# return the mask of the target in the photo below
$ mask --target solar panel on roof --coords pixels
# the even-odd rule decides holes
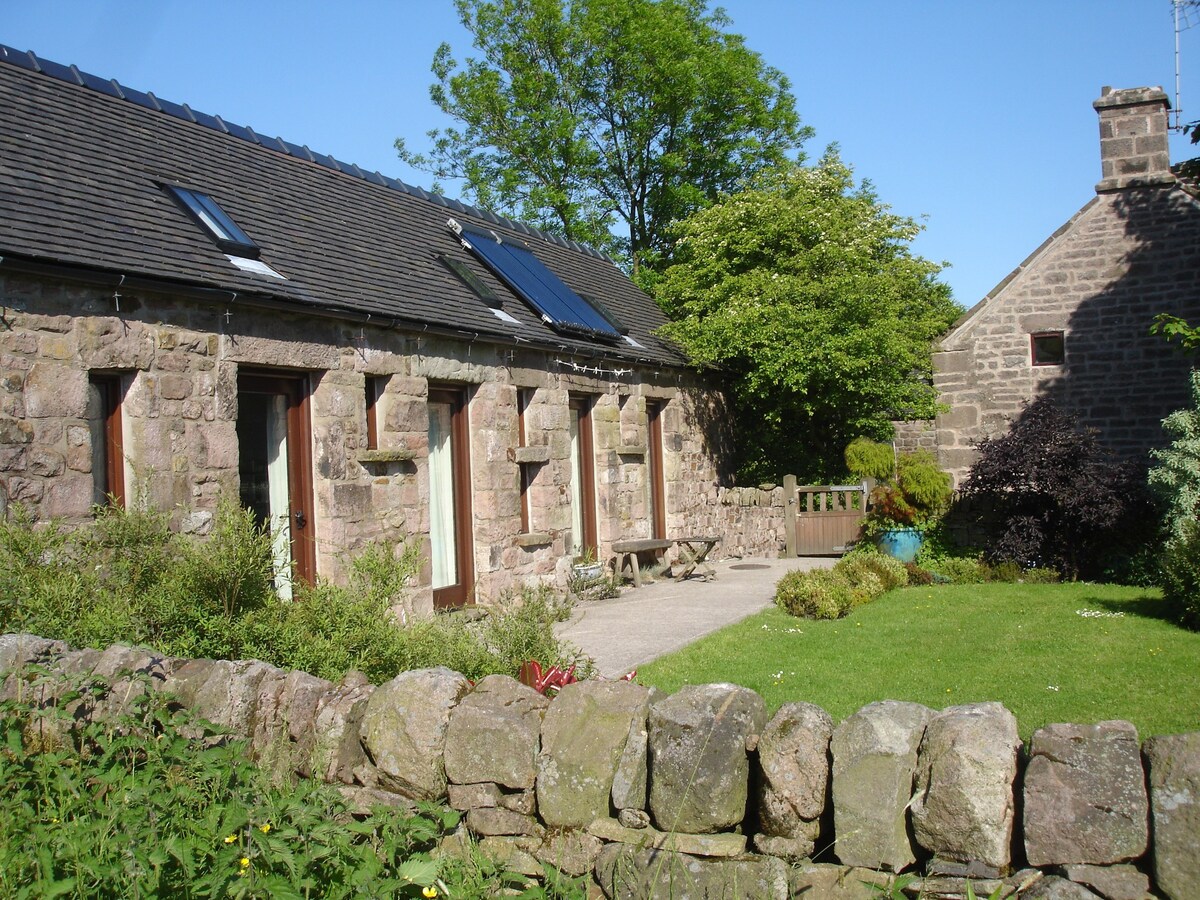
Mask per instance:
[[[501,279],[540,314],[546,323],[558,330],[604,340],[618,340],[620,336],[617,330],[586,301],[573,291],[530,251],[517,245],[475,232],[461,230],[460,237],[466,246],[473,252]]]

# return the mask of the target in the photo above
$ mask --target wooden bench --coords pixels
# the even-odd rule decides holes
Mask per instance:
[[[640,565],[638,557],[639,553],[654,551],[658,552],[667,550],[673,542],[665,539],[640,539],[613,542],[612,549],[616,556],[616,572],[619,578],[623,575],[626,564],[630,566],[635,587],[641,587]]]

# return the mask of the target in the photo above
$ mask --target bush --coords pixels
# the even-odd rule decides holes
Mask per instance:
[[[979,522],[991,531],[986,555],[990,562],[1014,561],[1023,568],[1052,567],[1067,578],[1094,577],[1102,571],[1106,560],[1120,548],[1145,539],[1148,508],[1146,493],[1132,468],[1118,463],[1100,445],[1093,430],[1083,430],[1076,417],[1059,409],[1050,398],[1030,402],[1005,435],[984,440],[978,446],[978,456],[962,489],[963,497],[975,501],[983,511]]]
[[[132,713],[112,723],[87,723],[70,734],[74,743],[48,747],[30,739],[31,712],[11,704],[0,704],[0,854],[0,894],[6,897],[304,897],[349,898],[353,897],[496,896],[528,886],[528,880],[483,862],[477,853],[460,860],[438,857],[438,844],[459,822],[458,812],[424,803],[415,811],[379,808],[365,814],[353,812],[335,787],[308,780],[279,783],[252,766],[241,743],[228,741],[182,712],[171,712],[162,695],[133,693]],[[83,693],[97,700],[109,687],[96,681],[78,686]],[[564,881],[557,892],[537,896],[583,897]],[[67,713],[52,709],[34,714],[70,718]],[[193,741],[184,735],[203,735],[207,741]]]
[[[934,574],[914,563],[911,562],[904,564],[906,571],[909,584],[913,586],[926,586],[931,584],[935,581]]]
[[[879,443],[860,436],[852,441],[845,449],[844,456],[848,470],[855,477],[863,480],[870,478],[878,480],[888,479],[894,474],[895,458],[893,447],[889,444]]]
[[[1151,456],[1159,463],[1149,473],[1148,482],[1164,513],[1164,525],[1171,538],[1183,538],[1188,522],[1194,522],[1200,512],[1200,370],[1193,370],[1190,376],[1192,408],[1176,411],[1163,420],[1163,428],[1173,439],[1169,447],[1151,451]]]
[[[1167,544],[1161,559],[1161,572],[1163,595],[1170,608],[1180,622],[1190,628],[1200,628],[1200,521],[1193,520],[1180,525],[1180,533]]]
[[[0,631],[26,631],[81,647],[103,648],[117,641],[149,647],[165,655],[230,659],[256,658],[285,669],[298,669],[335,681],[354,668],[378,684],[404,670],[444,665],[474,679],[496,672],[515,676],[526,659],[567,666],[578,660],[554,638],[553,623],[564,616],[564,606],[545,590],[527,591],[519,601],[510,597],[510,608],[474,624],[452,614],[404,624],[395,615],[420,564],[416,548],[371,544],[349,561],[348,585],[296,583],[294,602],[281,602],[275,593],[271,535],[258,527],[249,513],[233,504],[220,504],[209,539],[200,542],[171,533],[162,514],[133,510],[99,509],[94,525],[67,531],[54,526],[38,528],[19,510],[12,521],[0,523]]]
[[[930,567],[932,572],[936,575],[940,575],[950,583],[957,584],[981,584],[991,580],[989,567],[982,559],[967,557],[946,557]]]
[[[776,585],[775,604],[793,616],[814,619],[836,619],[845,616],[854,605],[854,594],[850,581],[840,572],[823,569],[816,569],[808,571],[795,571],[785,574]]]
[[[866,548],[849,553],[836,563],[834,568],[843,572],[852,584],[868,574],[873,574],[882,584],[882,593],[908,585],[908,574],[904,564],[890,556],[872,548]]]

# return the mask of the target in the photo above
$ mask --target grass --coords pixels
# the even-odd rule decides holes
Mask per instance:
[[[894,591],[836,621],[797,620],[774,607],[639,669],[639,681],[670,692],[684,685],[727,681],[760,692],[772,712],[785,702],[806,701],[824,707],[837,723],[869,702],[885,699],[914,701],[935,708],[996,699],[1016,714],[1023,739],[1045,724],[1125,719],[1135,723],[1141,736],[1200,730],[1200,633],[1186,631],[1168,620],[1157,590],[1085,583],[1053,585],[1002,584],[912,587]]]

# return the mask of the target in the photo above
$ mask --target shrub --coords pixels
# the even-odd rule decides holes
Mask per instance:
[[[286,669],[298,669],[335,681],[354,668],[378,684],[404,670],[444,665],[474,679],[498,672],[515,676],[527,658],[564,666],[580,662],[553,635],[553,624],[570,611],[547,590],[531,590],[500,612],[473,624],[453,614],[402,624],[395,615],[420,564],[416,548],[371,544],[348,562],[348,585],[296,583],[294,602],[283,602],[275,595],[271,535],[256,525],[251,514],[234,504],[220,504],[209,539],[198,542],[170,532],[165,515],[133,510],[99,509],[94,525],[68,531],[55,527],[36,527],[19,509],[11,522],[0,522],[0,631],[26,631],[81,647],[103,648],[116,641],[147,646],[166,655],[231,659],[256,658]]]
[[[815,569],[805,572],[795,571],[785,574],[777,584],[775,602],[781,609],[797,617],[815,619],[836,619],[845,616],[854,604],[853,590],[849,582],[841,572],[823,569]]]
[[[460,861],[438,857],[437,845],[459,822],[458,812],[424,803],[415,811],[379,808],[365,814],[353,812],[335,787],[308,780],[279,783],[252,765],[240,743],[228,741],[182,711],[170,712],[167,699],[152,692],[133,695],[131,714],[111,723],[87,723],[72,733],[73,743],[48,748],[30,740],[30,711],[0,703],[0,859],[0,894],[6,897],[377,897],[418,898],[432,894],[451,896],[499,896],[528,882],[496,866],[482,866],[473,854]],[[99,697],[108,687],[98,682],[79,685],[85,693]],[[36,715],[70,716],[53,708]],[[206,741],[193,741],[184,735],[204,735]],[[568,896],[565,883],[555,896]]]
[[[864,479],[871,478],[878,480],[889,479],[895,472],[895,457],[892,445],[873,441],[868,438],[859,436],[852,441],[845,449],[844,456],[848,470],[855,478]]]
[[[1117,463],[1099,444],[1094,431],[1081,428],[1076,417],[1059,409],[1050,398],[1030,402],[1006,434],[980,442],[977,458],[962,489],[963,498],[975,500],[984,512],[979,522],[992,532],[986,555],[991,562],[1013,561],[1023,568],[1052,567],[1069,578],[1092,577],[1102,571],[1104,562],[1117,548],[1144,537],[1148,510],[1147,497],[1131,467]]]
[[[1163,595],[1173,613],[1186,626],[1195,629],[1200,627],[1200,521],[1192,520],[1181,525],[1179,534],[1168,543],[1162,555],[1161,572]]]
[[[934,583],[934,574],[914,563],[904,563],[909,584],[915,586],[926,586]]]
[[[904,564],[890,556],[872,548],[860,549],[845,556],[833,567],[843,572],[850,581],[854,583],[869,574],[878,578],[882,586],[882,593],[904,586],[908,583],[908,574]]]
[[[1165,528],[1172,538],[1183,538],[1188,522],[1195,521],[1200,510],[1200,370],[1193,370],[1190,376],[1192,408],[1178,410],[1163,420],[1163,428],[1173,439],[1168,447],[1151,451],[1151,456],[1159,463],[1149,471],[1148,482],[1163,511]]]
[[[981,584],[990,580],[989,566],[981,559],[968,557],[947,557],[937,562],[931,569],[937,575],[941,575],[949,582],[955,584]]]
[[[894,481],[876,487],[870,495],[870,511],[863,527],[868,535],[899,527],[928,527],[935,523],[948,506],[952,494],[950,476],[939,468],[935,456],[924,449],[898,455]]]

